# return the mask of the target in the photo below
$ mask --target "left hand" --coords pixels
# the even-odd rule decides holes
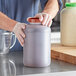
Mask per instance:
[[[50,27],[52,24],[52,19],[50,15],[46,13],[39,13],[35,15],[35,18],[39,18],[39,19],[42,24],[42,25]]]
[[[25,28],[27,24],[23,23],[17,22],[13,29],[13,31],[15,34],[21,45],[23,48],[24,42],[25,34],[23,30],[25,30]]]

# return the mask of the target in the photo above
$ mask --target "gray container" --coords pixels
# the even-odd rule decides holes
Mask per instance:
[[[43,26],[36,24],[30,24],[32,25],[27,25],[26,27],[25,34],[26,36],[24,45],[23,50],[23,63],[25,66],[32,67],[45,67],[50,65],[51,61],[51,42],[50,44],[51,40],[50,41],[51,37],[51,29],[49,27]]]

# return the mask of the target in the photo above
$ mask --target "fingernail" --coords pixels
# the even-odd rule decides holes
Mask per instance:
[[[46,23],[45,26],[48,26]]]
[[[45,25],[45,23],[42,24]]]
[[[44,22],[42,22],[42,25],[44,25]]]
[[[24,37],[25,39],[25,34]]]
[[[40,21],[44,20],[42,19],[41,17]]]
[[[21,46],[23,47],[23,43]]]
[[[22,48],[24,45],[24,43],[22,43]]]

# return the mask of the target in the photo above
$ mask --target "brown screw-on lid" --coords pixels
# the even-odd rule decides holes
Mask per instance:
[[[40,18],[36,18],[33,17],[29,18],[28,17],[28,22],[33,23],[41,23],[39,19]]]

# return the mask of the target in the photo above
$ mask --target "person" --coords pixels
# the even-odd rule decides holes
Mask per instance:
[[[59,10],[60,8],[61,10],[62,4],[62,0],[0,0],[0,29],[1,29],[9,31],[14,32],[17,38],[15,46],[11,49],[11,51],[15,50],[17,51],[22,50],[22,47],[24,43],[25,34],[24,34],[23,30],[27,28],[24,28],[27,26],[24,26],[28,24],[28,21],[26,21],[30,18],[28,17],[34,17],[39,18],[39,19],[43,26],[48,26],[48,28],[51,24],[52,19],[55,17]],[[42,11],[41,13],[38,13],[39,3],[41,3]]]

